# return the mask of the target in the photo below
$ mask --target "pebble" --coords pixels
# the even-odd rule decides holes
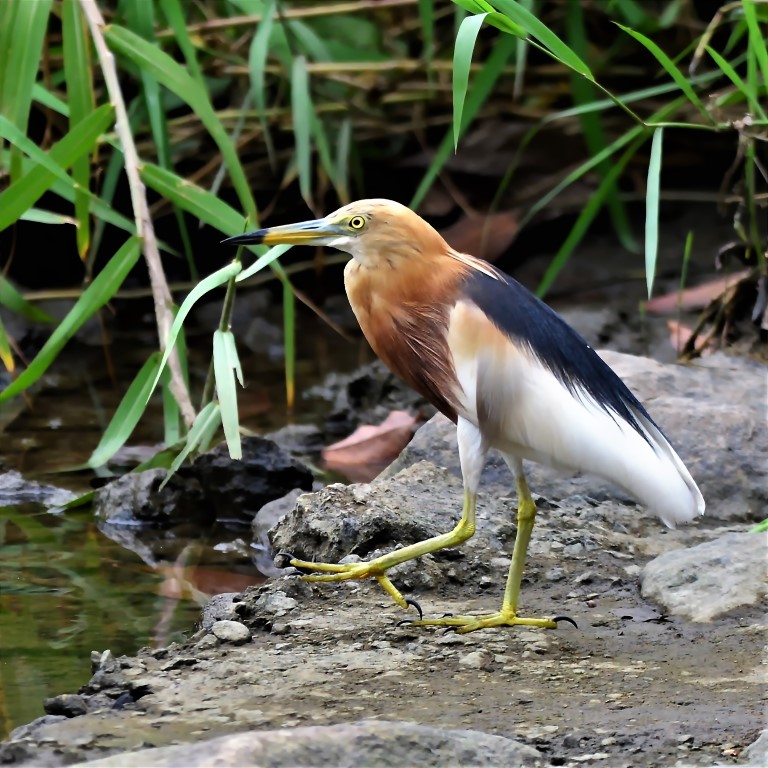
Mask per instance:
[[[559,567],[554,567],[545,572],[544,577],[546,580],[554,582],[559,581],[565,578],[566,573],[564,569]]]
[[[469,668],[489,671],[493,666],[494,661],[493,656],[484,649],[480,649],[469,653],[463,656],[459,661],[459,665]]]
[[[212,632],[220,641],[232,643],[238,645],[242,644],[250,640],[251,636],[250,630],[243,623],[227,620],[222,620],[214,623],[211,629]]]
[[[288,596],[281,590],[265,593],[256,602],[254,607],[260,612],[274,615],[279,617],[284,615],[298,606],[297,600]]]

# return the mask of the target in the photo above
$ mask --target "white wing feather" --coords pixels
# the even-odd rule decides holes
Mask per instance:
[[[479,427],[490,446],[524,459],[566,470],[583,472],[605,478],[626,490],[670,527],[692,520],[697,514],[703,514],[705,505],[702,495],[684,464],[660,431],[640,413],[635,414],[648,440],[621,418],[606,411],[585,392],[574,395],[534,356],[510,343],[470,346],[449,331],[449,345],[453,353],[455,370],[463,391],[461,415]]]

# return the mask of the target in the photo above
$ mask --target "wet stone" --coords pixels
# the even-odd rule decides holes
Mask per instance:
[[[48,715],[62,715],[68,718],[75,717],[85,714],[87,710],[87,705],[85,699],[78,694],[62,694],[57,696],[51,697],[44,701],[44,709]]]
[[[494,667],[494,656],[484,649],[470,652],[465,655],[459,660],[459,664],[464,667],[471,669],[475,669],[489,671]]]
[[[221,641],[239,645],[249,641],[251,637],[250,630],[243,624],[239,622],[227,620],[222,620],[214,623],[211,628],[211,632]]]

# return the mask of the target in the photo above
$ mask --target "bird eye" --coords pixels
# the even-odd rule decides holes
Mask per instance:
[[[365,225],[365,219],[361,216],[355,216],[350,219],[349,224],[350,227],[357,230],[362,229]]]

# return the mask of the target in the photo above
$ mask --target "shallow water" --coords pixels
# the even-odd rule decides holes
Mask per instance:
[[[54,514],[39,503],[0,507],[0,740],[16,727],[42,715],[44,698],[79,689],[91,676],[89,653],[110,649],[114,655],[133,653],[143,646],[163,646],[192,631],[203,603],[214,594],[242,590],[263,580],[256,552],[248,551],[246,530],[229,527],[157,532],[154,546],[148,548],[146,533],[139,542],[122,530],[105,535],[88,508]],[[0,458],[7,468],[20,470],[26,479],[68,488],[78,494],[90,490],[94,472],[67,471],[88,459],[128,383],[151,350],[145,346],[120,341],[110,349],[120,387],[112,385],[101,349],[74,341],[35,394],[31,411],[19,399],[6,408]],[[282,360],[269,348],[252,352],[243,346],[240,350],[247,386],[238,396],[243,425],[259,433],[293,422],[316,421],[324,404],[298,397],[293,415],[285,407]],[[318,382],[329,370],[345,371],[370,358],[366,349],[342,341],[313,317],[300,320],[311,332],[300,336],[297,353],[298,393]],[[128,444],[151,447],[162,439],[162,419],[159,403],[154,401]],[[203,380],[207,360],[201,353],[192,372],[192,379]]]

